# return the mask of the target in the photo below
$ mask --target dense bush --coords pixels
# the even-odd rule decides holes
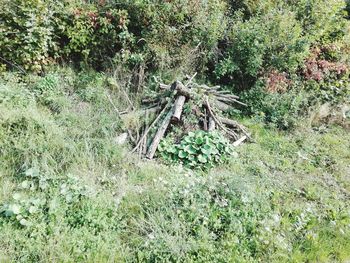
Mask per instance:
[[[308,111],[305,111],[309,105],[308,94],[299,87],[282,93],[266,90],[265,83],[263,82],[258,82],[254,87],[242,93],[242,99],[249,105],[243,110],[246,114],[254,116],[260,120],[268,123],[280,129],[289,129],[295,127],[301,115],[305,115]]]
[[[226,40],[223,44],[222,49],[223,53],[216,67],[215,74],[223,83],[236,86],[236,89],[246,89],[254,86],[255,81],[271,70],[276,70],[290,74],[295,74],[298,68],[302,66],[304,61],[308,56],[310,48],[314,46],[323,46],[335,43],[341,46],[344,42],[344,36],[348,34],[347,29],[349,24],[344,18],[343,10],[345,1],[337,0],[330,7],[328,1],[319,0],[317,1],[298,1],[289,4],[281,1],[270,2],[258,1],[251,5],[247,3],[244,11],[250,10],[248,17],[237,11],[232,14],[231,22],[227,33]]]
[[[129,33],[127,27],[129,21],[127,11],[120,9],[115,9],[105,5],[101,1],[101,4],[81,4],[72,6],[68,5],[57,13],[58,20],[57,27],[58,25],[59,43],[63,51],[64,58],[77,62],[81,61],[100,69],[107,65],[116,53],[129,46],[132,46],[132,37]]]
[[[147,62],[150,68],[164,70],[169,68],[191,70],[195,67],[204,67],[207,55],[216,45],[224,30],[224,17],[225,5],[221,0],[201,1],[193,1],[151,2],[142,0],[134,1],[125,0],[118,4],[113,1],[93,1],[88,4],[80,1],[60,1],[54,0],[46,1],[36,0],[26,1],[20,0],[12,1],[2,0],[1,5],[5,7],[2,11],[2,22],[0,30],[4,34],[0,44],[0,49],[2,56],[2,63],[11,66],[17,65],[26,69],[37,71],[51,59],[59,58],[77,63],[82,62],[100,69],[114,61],[115,63],[130,62],[132,66]]]
[[[26,1],[20,0],[1,0],[0,5],[2,9],[0,12],[0,32],[1,36],[0,41],[0,64],[5,64],[17,68],[22,68],[37,71],[41,70],[42,65],[48,64],[50,57],[54,58],[57,51],[57,44],[55,40],[54,14],[53,7],[50,3],[40,0],[30,0]]]
[[[164,69],[170,68],[175,70],[179,67],[183,67],[183,70],[192,70],[197,66],[202,66],[211,50],[216,46],[218,39],[220,39],[225,28],[225,18],[224,16],[225,6],[223,2],[219,0],[201,1],[180,0],[170,1],[150,1],[139,0],[135,1],[127,1],[123,7],[128,11],[130,19],[130,25],[129,29],[137,38],[144,50],[152,56],[151,65]]]
[[[264,70],[271,68],[281,71],[295,72],[299,64],[307,54],[307,42],[305,38],[302,34],[302,30],[293,13],[284,11],[272,10],[268,14],[251,18],[246,21],[242,19],[241,15],[235,18],[228,34],[227,45],[224,50],[223,57],[217,65],[215,73],[218,78],[223,78],[224,83],[229,84],[236,84],[237,88],[241,90],[251,87]]]

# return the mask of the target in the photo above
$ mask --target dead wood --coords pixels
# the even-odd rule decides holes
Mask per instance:
[[[248,132],[246,127],[240,124],[236,121],[227,118],[221,117],[219,117],[219,120],[224,124],[232,128],[234,128],[241,131],[247,138],[252,139],[249,133]]]
[[[188,85],[191,84],[193,79],[194,79],[197,74],[197,72],[195,72],[194,75],[191,76],[188,81],[185,85],[186,87],[190,86]]]
[[[175,122],[179,122],[180,120],[183,108],[186,98],[185,96],[179,95],[174,104],[174,112],[172,117],[172,121]]]
[[[247,106],[246,104],[239,101],[235,99],[228,97],[221,96],[217,97],[217,100],[223,102],[235,103],[239,104],[243,106]]]
[[[247,136],[244,136],[242,137],[233,143],[233,146],[236,147],[240,145],[242,143],[247,139]]]
[[[152,142],[147,152],[146,157],[149,159],[153,159],[154,156],[160,142],[160,141],[163,137],[170,123],[172,115],[173,115],[174,108],[172,108],[167,114],[160,126],[157,132],[154,137]]]
[[[231,106],[221,101],[217,100],[215,100],[214,103],[215,107],[222,111],[227,111],[232,108]]]
[[[207,110],[204,106],[204,112],[203,125],[203,129],[204,131],[208,131],[208,121]]]
[[[238,135],[233,131],[229,130],[226,128],[224,126],[216,117],[211,107],[209,102],[208,97],[207,97],[205,101],[205,104],[208,110],[210,115],[218,125],[225,133],[231,137],[236,140],[238,139]]]
[[[215,119],[214,121],[213,117],[209,117],[208,124],[208,131],[214,131],[215,129],[215,125],[216,127],[215,123]]]
[[[148,106],[138,112],[147,119],[150,113],[153,118],[155,112],[157,116],[151,124],[143,128],[143,132],[141,136],[137,136],[136,145],[132,151],[133,152],[137,151],[139,155],[144,155],[149,159],[153,159],[160,142],[165,135],[171,123],[177,123],[182,129],[179,134],[186,134],[189,130],[198,129],[200,123],[205,131],[212,131],[216,129],[220,130],[233,141],[233,145],[236,146],[251,138],[246,128],[236,121],[220,116],[223,111],[227,111],[231,109],[237,104],[244,106],[247,105],[239,101],[239,97],[225,90],[220,90],[220,86],[210,87],[206,85],[199,85],[193,81],[196,75],[196,72],[193,76],[188,76],[185,84],[178,80],[169,85],[159,83],[160,94],[150,95],[142,100],[143,105]],[[185,104],[189,101],[193,101],[193,106],[191,111],[186,113],[183,111]],[[150,134],[154,127],[157,127],[154,133]],[[148,120],[143,122],[147,124]],[[147,144],[150,140],[150,145]]]
[[[181,95],[187,97],[185,98],[189,98],[191,97],[191,93],[189,89],[189,88],[184,85],[179,81],[177,81],[172,84],[171,89],[176,91],[178,95]]]
[[[152,123],[145,131],[141,138],[142,139],[144,139],[147,135],[151,129],[159,120],[170,104],[171,103],[168,103],[159,114],[157,117]],[[142,142],[142,140],[139,140],[135,147],[133,148],[132,152],[135,152],[140,146]]]

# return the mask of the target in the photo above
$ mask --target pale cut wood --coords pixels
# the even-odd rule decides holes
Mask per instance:
[[[233,146],[236,147],[240,145],[242,143],[247,139],[247,136],[244,136],[242,137],[233,143]]]
[[[204,114],[203,123],[203,127],[204,131],[208,131],[208,123],[207,119],[208,119],[207,113],[207,109],[205,107],[204,109]]]
[[[160,141],[163,137],[170,123],[172,115],[173,115],[174,108],[172,108],[167,114],[163,121],[158,129],[157,133],[156,133],[150,146],[147,152],[146,157],[149,159],[153,159],[154,156],[160,142]]]
[[[210,117],[209,118],[208,125],[209,123],[208,128],[209,133],[210,131],[214,131],[215,129],[215,125],[216,127],[214,118]]]
[[[141,138],[131,152],[135,152],[140,146],[142,144],[143,140],[147,135],[151,129],[158,121],[161,117],[168,107],[170,103],[170,101],[163,109],[152,123],[145,131]]]
[[[181,121],[180,120],[183,108],[186,98],[185,96],[179,95],[174,104],[174,112],[172,117],[172,121],[177,122]]]

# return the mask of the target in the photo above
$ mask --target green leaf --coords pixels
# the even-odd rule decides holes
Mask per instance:
[[[23,218],[23,219],[20,220],[19,223],[24,226],[29,226],[30,224],[31,223],[27,220]]]
[[[21,184],[21,188],[24,189],[28,189],[30,186],[30,181],[26,180],[24,180]]]
[[[29,209],[29,213],[32,214],[37,212],[38,210],[36,206],[31,206]]]
[[[194,154],[198,151],[191,145],[187,145],[184,147],[184,151],[185,151],[190,154]]]
[[[202,137],[197,137],[195,141],[196,144],[199,145],[203,144],[204,140]]]
[[[21,213],[21,206],[17,204],[11,204],[5,212],[5,215],[8,216],[17,215]]]
[[[195,133],[193,132],[189,132],[188,135],[188,137],[194,137],[195,135]]]
[[[188,153],[183,150],[180,150],[178,154],[179,157],[182,158],[186,158],[188,155]]]
[[[201,148],[201,152],[205,155],[207,155],[207,156],[211,154],[211,150],[209,149]]]
[[[207,158],[203,155],[199,154],[201,155],[198,155],[198,161],[202,163],[206,163],[207,162]]]
[[[20,200],[21,198],[21,194],[19,193],[14,193],[13,195],[13,199],[16,200]]]

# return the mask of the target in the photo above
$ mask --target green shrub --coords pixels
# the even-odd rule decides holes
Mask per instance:
[[[0,41],[0,49],[1,63],[18,68],[22,67],[27,70],[40,71],[43,65],[49,64],[50,56],[55,57],[57,50],[57,44],[55,40],[55,30],[53,17],[54,15],[53,6],[48,2],[40,0],[30,0],[26,1],[20,0],[0,0],[0,6],[2,7],[1,14],[0,32],[1,36]]]
[[[52,0],[48,1],[36,0],[27,1],[19,0],[14,1],[2,0],[2,21],[0,31],[4,34],[0,41],[1,63],[16,67],[23,67],[30,70],[40,71],[42,66],[55,59],[71,61],[78,65],[81,62],[102,70],[113,63],[123,63],[132,68],[142,63],[148,64],[150,69],[174,69],[193,70],[192,66],[203,68],[209,51],[215,47],[224,30],[225,13],[225,4],[220,0],[212,0],[204,2],[183,1],[179,0],[168,2],[151,2],[143,0],[133,1],[126,0],[119,3],[112,1],[91,1],[87,4],[83,1],[62,1]]]
[[[344,19],[346,14],[344,13],[345,5],[345,0],[333,0],[331,3],[327,0],[316,0],[312,1],[306,0],[298,0],[297,3],[290,4],[291,9],[296,13],[296,17],[303,27],[303,32],[310,40],[315,45],[322,45],[335,42],[343,37],[349,24],[349,22]]]
[[[123,48],[127,49],[132,47],[132,37],[128,32],[128,13],[124,10],[115,8],[111,8],[101,2],[101,4],[85,4],[81,3],[70,6],[68,2],[63,10],[57,12],[57,33],[59,36],[59,43],[65,58],[74,60],[74,62],[83,62],[100,69],[107,65],[112,57]]]
[[[221,78],[226,84],[235,84],[238,89],[242,90],[252,87],[259,76],[270,69],[276,69],[282,72],[295,72],[307,54],[308,43],[306,38],[302,34],[301,26],[292,12],[284,11],[274,9],[266,14],[253,17],[248,20],[243,20],[241,15],[236,16],[233,21],[227,37],[227,45],[224,51],[223,57],[217,65],[215,72],[217,78]]]
[[[283,93],[273,92],[267,91],[263,82],[259,81],[254,88],[251,89],[242,93],[241,99],[249,105],[244,109],[247,114],[254,116],[263,121],[280,129],[292,129],[298,122],[301,116],[308,112],[303,111],[309,105],[309,95],[299,87],[295,88]]]
[[[220,39],[225,29],[225,6],[222,0],[196,1],[182,0],[166,1],[126,0],[123,4],[116,4],[117,7],[121,7],[127,11],[129,15],[129,30],[135,37],[137,41],[137,46],[139,53],[143,53],[149,64],[149,68],[166,71],[170,69],[180,73],[192,71],[197,67],[199,70],[204,66],[209,53],[217,44],[218,39]]]
[[[298,73],[298,69],[302,67],[311,47],[318,46],[336,45],[340,47],[342,55],[347,53],[346,42],[348,33],[349,22],[343,17],[344,1],[337,0],[329,7],[329,1],[321,0],[313,1],[302,0],[291,3],[280,1],[256,1],[250,2],[246,0],[244,10],[255,9],[244,16],[239,10],[233,13],[226,39],[222,47],[223,52],[215,69],[215,76],[227,85],[235,85],[235,89],[246,89],[252,87],[259,77],[272,70],[293,74]]]
[[[210,132],[199,131],[195,132],[191,132],[187,135],[183,137],[180,144],[174,144],[164,139],[159,146],[158,150],[161,157],[166,161],[173,163],[180,163],[187,167],[194,168],[212,168],[217,164],[221,164],[227,161],[228,157],[233,154],[233,150],[228,140],[226,139],[220,134],[216,132]]]

